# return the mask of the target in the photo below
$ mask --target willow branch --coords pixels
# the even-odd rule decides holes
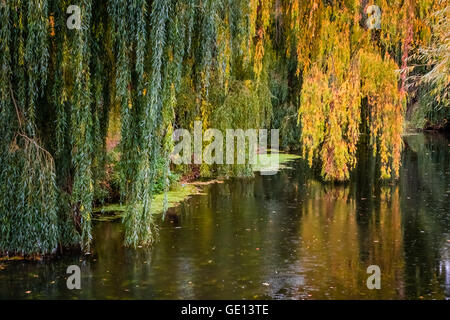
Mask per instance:
[[[22,123],[21,121],[19,109],[16,102],[12,88],[11,80],[10,82],[9,80],[10,87],[10,91],[13,102],[18,120],[19,124],[19,131],[17,134],[36,146],[39,149],[45,153],[50,159],[53,163],[53,158],[51,154],[44,148],[37,143],[35,139],[29,137],[23,132],[22,127]]]

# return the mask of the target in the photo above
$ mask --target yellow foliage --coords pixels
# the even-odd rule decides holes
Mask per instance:
[[[381,170],[382,178],[398,177],[400,162],[402,144],[402,140],[401,136],[403,128],[404,112],[404,96],[398,88],[398,76],[395,71],[398,67],[390,57],[386,56],[383,59],[378,52],[365,51],[361,55],[361,70],[362,94],[368,98],[370,113],[370,122],[371,144],[375,147],[374,152],[379,152],[381,159]]]
[[[358,59],[350,60],[350,48],[349,25],[342,19],[337,19],[332,22],[325,18],[324,27],[321,32],[318,48],[318,60],[307,74],[303,84],[300,101],[299,117],[302,127],[302,133],[303,155],[307,157],[311,166],[314,158],[318,158],[322,164],[321,173],[325,180],[334,180],[343,181],[348,179],[352,168],[356,165],[356,146],[359,136],[360,112],[360,84]]]
[[[375,152],[379,153],[381,161],[381,177],[385,179],[398,176],[402,143],[403,107],[404,94],[399,89],[399,78],[396,72],[399,67],[387,54],[383,57],[379,51],[368,41],[369,36],[361,38],[365,31],[350,23],[356,16],[351,10],[341,9],[337,15],[331,6],[324,10],[320,33],[314,46],[314,61],[305,73],[301,93],[298,120],[302,128],[301,140],[303,148],[303,155],[312,166],[314,158],[319,161],[323,178],[328,181],[344,181],[349,179],[351,170],[356,166],[356,151],[359,138],[359,128],[361,120],[361,98],[367,98],[370,117],[369,118],[370,140]],[[309,63],[307,59],[299,62],[306,68]],[[361,36],[355,40],[355,33]]]

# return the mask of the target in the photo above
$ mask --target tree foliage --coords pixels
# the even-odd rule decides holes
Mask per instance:
[[[450,6],[444,1],[440,1],[439,4],[428,17],[425,22],[431,33],[428,41],[421,44],[408,59],[411,65],[409,69],[410,73],[408,80],[414,94],[418,96],[419,106],[414,112],[413,119],[420,126],[425,126],[427,122],[438,124],[443,121],[448,123],[450,112],[449,88],[450,86],[450,60],[448,52],[450,51],[450,42],[449,38],[450,32]]]
[[[281,144],[286,148],[300,149],[311,165],[317,165],[324,180],[348,181],[357,163],[356,151],[362,135],[367,134],[369,143],[380,160],[382,178],[397,177],[400,164],[401,139],[406,93],[405,74],[396,70],[405,69],[410,53],[420,46],[419,56],[433,67],[422,77],[441,104],[448,104],[448,7],[437,6],[435,0],[378,0],[373,2],[382,9],[381,30],[366,30],[368,0],[320,0],[77,0],[0,0],[0,134],[0,191],[0,251],[5,254],[44,254],[54,252],[57,248],[78,245],[88,252],[92,241],[91,224],[92,209],[104,192],[104,181],[113,169],[120,186],[121,201],[128,205],[124,219],[126,244],[132,246],[152,244],[157,234],[151,204],[155,191],[167,191],[174,168],[169,162],[173,130],[177,128],[193,129],[194,121],[201,120],[203,128],[281,128]],[[201,175],[252,175],[250,166],[203,165],[199,169]],[[68,29],[68,5],[78,5],[81,13],[81,29]],[[108,150],[107,139],[117,124],[119,146],[112,151]],[[434,15],[435,25],[426,23],[432,10],[440,9]],[[112,152],[118,155],[115,165],[108,164]]]

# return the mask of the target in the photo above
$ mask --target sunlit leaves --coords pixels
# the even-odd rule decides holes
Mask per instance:
[[[381,164],[381,178],[386,179],[398,176],[402,143],[401,135],[403,126],[403,97],[398,84],[397,65],[387,54],[383,57],[380,50],[371,43],[357,40],[358,50],[352,50],[353,32],[361,33],[358,26],[350,26],[351,13],[343,9],[337,11],[328,7],[324,13],[321,25],[321,31],[316,40],[315,62],[305,76],[302,88],[299,110],[299,119],[302,129],[301,141],[304,155],[312,166],[315,158],[320,164],[322,177],[329,181],[344,181],[350,179],[350,172],[357,165],[356,152],[360,134],[361,112],[361,98],[367,98],[370,116],[367,122],[369,126],[370,140],[376,154],[380,154]]]
[[[396,65],[394,61],[387,56],[383,59],[378,52],[364,51],[361,55],[361,81],[362,85],[361,89],[363,96],[367,97],[370,110],[370,126],[371,144],[375,146],[374,150],[379,152],[381,159],[381,174],[382,178],[398,177],[402,144],[402,140],[401,136],[403,128],[404,108],[404,95],[398,90],[398,74],[395,73]]]

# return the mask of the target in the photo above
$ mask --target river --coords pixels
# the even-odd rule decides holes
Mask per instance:
[[[291,169],[285,169],[273,176],[257,176],[253,179],[236,179],[203,187],[202,194],[195,195],[176,208],[172,208],[159,224],[159,240],[151,249],[145,248],[132,249],[123,247],[123,228],[120,221],[94,222],[94,241],[92,254],[68,253],[55,258],[32,262],[22,261],[0,262],[0,298],[95,299],[445,299],[450,297],[450,140],[442,135],[411,134],[406,136],[399,182],[394,184],[380,184],[374,174],[376,163],[365,156],[367,161],[361,161],[350,183],[330,185],[317,181],[301,159],[291,163]],[[68,290],[66,284],[68,265],[78,265],[81,269],[81,290]],[[366,269],[371,265],[379,266],[381,273],[381,289],[369,290],[365,282],[369,276]]]

